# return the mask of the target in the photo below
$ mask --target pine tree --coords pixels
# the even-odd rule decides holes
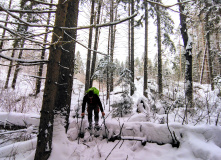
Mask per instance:
[[[121,85],[122,89],[122,93],[123,92],[128,94],[129,87],[133,87],[134,92],[136,88],[135,89],[135,85],[133,81],[132,80],[132,74],[130,70],[126,68],[127,69],[123,69],[120,73],[120,75],[118,81],[117,80],[116,85]]]
[[[121,95],[121,99],[111,105],[113,110],[112,116],[115,117],[122,117],[126,115],[131,113],[132,111],[133,102],[131,97],[129,97],[128,93],[124,93],[122,94]]]
[[[84,71],[84,65],[82,60],[81,55],[79,51],[76,52],[75,61],[75,67],[74,72],[75,74],[80,73],[82,73],[83,75]]]

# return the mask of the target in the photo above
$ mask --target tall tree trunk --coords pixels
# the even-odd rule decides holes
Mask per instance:
[[[40,122],[39,127],[39,131],[35,156],[35,160],[47,160],[52,150],[52,141],[53,131],[54,113],[54,109],[59,83],[58,85],[60,73],[59,75],[61,55],[62,53],[61,42],[63,39],[63,31],[58,27],[65,27],[65,25],[68,3],[64,0],[59,0],[57,6],[55,22],[55,26],[53,33],[54,33],[52,37],[52,43],[57,42],[59,42],[54,45],[50,46],[49,58],[49,62],[48,62],[46,79],[41,112]]]
[[[5,33],[6,33],[5,29],[3,29],[2,36],[1,35],[2,39],[5,37]],[[5,40],[1,40],[0,45],[0,49],[2,49],[4,41]],[[9,8],[10,9],[11,8],[12,0],[10,0],[9,3],[8,9]],[[8,13],[6,16],[6,20],[5,21],[7,22],[9,18],[9,17]],[[5,23],[4,26],[7,27],[7,23]]]
[[[92,77],[94,73],[95,69],[96,60],[97,54],[95,51],[96,51],[98,47],[99,35],[99,28],[96,28],[95,35],[94,49],[92,61],[91,70],[90,86],[91,88],[93,85],[93,79]],[[100,16],[102,1],[104,0],[99,0],[98,9],[97,19],[96,24],[97,24],[101,23],[99,22],[100,20]]]
[[[185,73],[185,96],[187,100],[186,108],[184,118],[183,120],[187,122],[187,111],[188,109],[193,107],[193,90],[192,73],[192,43],[188,36],[187,29],[186,20],[186,16],[183,14],[182,14],[185,10],[185,6],[182,4],[179,4],[179,9],[180,13],[180,20],[181,32],[185,49],[186,66]],[[182,1],[180,0],[178,0],[179,3]]]
[[[125,66],[129,69],[130,69],[131,55],[131,20],[128,20],[128,66]],[[128,16],[132,15],[130,14],[131,10],[130,4],[131,4],[130,0],[129,0],[128,7]]]
[[[130,69],[131,71],[132,83],[134,83],[134,18],[132,18],[131,21],[131,69]],[[131,0],[131,15],[135,14],[134,13],[134,0]],[[130,95],[132,96],[134,93],[135,88],[131,85],[130,88]]]
[[[160,98],[161,96],[163,91],[162,78],[162,56],[161,41],[161,23],[160,12],[159,5],[157,5],[156,9],[157,7],[157,33],[158,49],[158,91]],[[158,0],[158,4],[160,1]]]
[[[7,89],[8,87],[10,77],[13,65],[13,61],[10,61],[10,63],[7,75],[6,82],[4,88]],[[13,44],[13,48],[14,48],[18,47],[21,40],[19,40],[15,39]],[[17,51],[13,50],[12,51],[11,57],[14,58],[15,56],[15,52]],[[19,24],[17,28],[17,32],[19,32],[22,26],[22,25]],[[22,18],[24,14],[25,13],[20,13],[19,16],[19,18]],[[21,9],[23,9],[23,5],[21,5]],[[2,43],[3,45],[3,40]]]
[[[217,43],[216,44],[218,52],[219,53],[221,53],[220,44],[220,35],[221,35],[219,31],[217,31],[216,36],[216,41]],[[218,68],[218,74],[221,75],[221,56],[218,56],[218,66],[219,70]]]
[[[112,24],[110,27],[110,33],[111,31],[110,36],[111,36],[110,41],[110,62],[113,63],[113,59],[114,45],[114,27]],[[114,0],[111,0],[110,9],[110,22],[113,22],[114,16]],[[113,91],[113,72],[111,69],[110,78],[110,92]]]
[[[8,87],[10,77],[12,68],[13,66],[13,61],[10,61],[9,67],[6,80],[4,88],[7,89]],[[13,44],[13,48],[16,48],[18,45],[19,41],[17,40],[15,40]],[[15,55],[15,50],[12,50],[11,58],[12,56],[12,59]]]
[[[86,92],[89,88],[90,84],[90,73],[91,57],[91,50],[88,49],[87,58],[86,71],[85,86],[85,90]],[[94,10],[95,0],[92,0],[91,9],[90,25],[94,24],[93,23],[94,17]],[[92,44],[92,40],[93,28],[91,28],[89,29],[89,33],[88,48],[92,49],[91,48]]]
[[[68,30],[66,31],[65,31],[63,40],[66,41],[72,41],[71,43],[67,43],[63,45],[63,48],[60,63],[60,69],[58,85],[58,91],[55,106],[55,114],[57,113],[61,115],[63,118],[61,119],[65,119],[65,126],[66,132],[67,132],[69,124],[69,119],[71,102],[72,92],[73,81],[75,57],[75,41],[72,40],[77,38],[77,30]],[[79,0],[71,0],[68,2],[68,6],[67,13],[65,27],[77,27],[78,17],[78,12]]]
[[[11,85],[14,90],[15,88],[15,87],[18,75],[20,68],[19,62],[18,64],[17,62],[16,66],[13,79],[12,84],[13,85]],[[21,25],[22,29],[22,33],[23,32],[28,35],[28,26],[25,26]],[[27,17],[27,22],[31,22],[32,16],[32,15],[30,12]],[[18,59],[21,59],[22,58],[23,50],[20,50],[19,52]],[[31,3],[28,8],[28,9],[32,10],[34,3],[35,2],[31,2]],[[24,38],[21,42],[20,47],[23,48],[25,43],[25,42]]]
[[[144,53],[144,80],[143,93],[146,98],[147,96],[147,91],[146,93],[148,81],[148,4],[145,0],[144,2],[145,8],[145,38]]]
[[[209,77],[212,91],[213,89],[214,91],[214,79],[213,81],[214,77],[213,72],[212,56],[213,56],[211,51],[210,36],[211,32],[210,30],[211,28],[209,20],[210,13],[206,13],[205,21],[206,21],[205,27],[206,33],[207,46],[208,52],[208,56],[209,72]],[[208,9],[210,7],[208,3],[206,1],[206,5]]]
[[[107,93],[106,99],[106,103],[107,105],[110,94],[110,82],[109,78],[110,80],[109,70],[108,65],[109,67],[109,57],[107,57],[108,61],[107,69],[106,73],[107,71],[106,75],[107,79],[106,80],[106,93],[107,91],[106,95]],[[111,33],[110,28],[109,26],[108,40],[108,47],[107,50],[109,56],[110,54],[110,43]]]
[[[43,74],[43,70],[44,64],[40,64],[39,66],[38,75],[37,73],[38,77],[36,80],[36,89],[35,94],[36,96],[39,92],[40,94],[41,82],[41,78]],[[47,25],[51,24],[50,23],[51,14],[49,11],[47,21]],[[45,53],[46,49],[43,49],[41,55],[41,56],[42,61],[45,57]],[[43,42],[46,43],[47,41],[48,34],[46,34],[45,33]],[[45,32],[48,32],[49,31],[49,27],[46,27]],[[43,45],[43,48],[47,47],[45,46],[47,45]],[[53,3],[53,0],[51,0],[50,3]],[[52,7],[52,5],[50,5],[50,10]]]
[[[20,69],[20,66],[17,62],[15,69],[14,75],[11,87],[14,89],[15,89],[15,87],[17,79],[18,73]],[[21,59],[22,58],[23,50],[20,50],[19,52],[18,59]],[[25,41],[24,38],[21,42],[21,48],[25,47],[24,46]]]

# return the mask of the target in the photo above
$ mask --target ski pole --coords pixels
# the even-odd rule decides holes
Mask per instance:
[[[108,129],[107,129],[105,121],[105,117],[103,115],[103,122],[105,129],[105,134],[107,138],[107,133]]]
[[[83,120],[84,116],[82,116],[80,128],[79,135],[79,137],[83,138],[84,135],[81,130],[82,130],[82,128]]]

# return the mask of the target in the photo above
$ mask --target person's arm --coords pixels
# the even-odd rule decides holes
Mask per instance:
[[[99,97],[97,95],[97,101],[100,109],[102,113],[102,117],[104,117],[105,114],[103,109],[102,104]]]
[[[84,115],[86,103],[86,96],[84,96],[82,106],[82,112],[81,116],[83,117]]]

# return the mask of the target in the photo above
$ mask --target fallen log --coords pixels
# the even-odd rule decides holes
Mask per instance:
[[[144,137],[140,137],[126,136],[122,136],[118,134],[119,135],[115,135],[108,139],[108,141],[110,141],[114,142],[116,140],[123,140],[136,141],[140,141],[143,146],[147,145],[145,144],[148,143],[155,143],[159,145],[163,145],[168,144],[169,143],[166,143],[160,143],[156,141],[150,141],[146,139],[148,138]],[[174,147],[179,148],[180,144],[180,142],[178,141],[171,141],[171,144],[170,142],[169,144],[173,145],[171,146]]]

